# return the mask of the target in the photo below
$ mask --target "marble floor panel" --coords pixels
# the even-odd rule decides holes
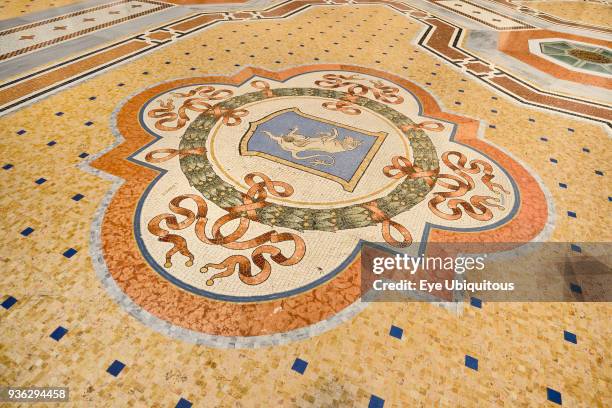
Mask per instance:
[[[0,0],[0,224],[4,232],[0,237],[0,406],[117,407],[612,407],[612,355],[610,253],[612,238],[612,7],[607,0],[429,0],[136,0],[40,1]],[[418,291],[407,296],[372,298],[372,251],[415,257],[443,253],[460,259],[473,252],[506,263],[502,275],[481,275],[514,279],[519,290],[505,297],[469,290]],[[31,387],[65,387],[61,398],[15,391]],[[528,249],[536,245],[554,253],[529,261]],[[464,276],[456,269],[435,279],[456,281]],[[451,248],[471,244],[472,252]]]

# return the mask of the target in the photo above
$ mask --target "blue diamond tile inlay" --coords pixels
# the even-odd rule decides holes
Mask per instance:
[[[561,393],[553,389],[547,387],[547,399],[550,401],[559,405],[562,405],[562,398]]]
[[[570,290],[573,292],[581,294],[582,293],[582,289],[581,286],[574,283],[570,283]]]
[[[465,355],[465,366],[476,371],[478,371],[478,359],[468,355]]]
[[[29,236],[34,230],[33,228],[29,227],[28,227],[21,231],[21,235],[25,237]]]
[[[575,218],[577,217],[577,214],[575,212],[571,211],[567,211],[567,215],[570,217]]]
[[[308,364],[309,363],[297,357],[292,366],[292,370],[293,370],[301,374],[304,374]]]
[[[565,340],[574,344],[577,344],[577,338],[576,334],[572,333],[573,332],[564,331],[564,340]]]
[[[471,296],[470,301],[471,306],[478,308],[482,308],[482,300],[478,298],[474,297],[472,297]]]
[[[51,141],[46,144],[49,146],[53,146],[58,143],[55,141]]]
[[[46,182],[47,180],[44,178],[40,178],[36,180],[35,181],[36,184],[40,185]]]
[[[603,176],[604,174],[602,171],[598,170],[596,170],[595,173],[596,174],[600,176]]]
[[[567,189],[567,184],[563,183],[559,183],[560,188]]]
[[[403,329],[396,326],[392,325],[390,329],[389,335],[398,339],[402,339],[403,335]]]
[[[88,121],[83,124],[86,126],[90,126],[94,124],[94,122],[90,121]]]
[[[15,304],[17,303],[17,299],[12,296],[8,296],[2,303],[1,305],[4,309],[8,310],[9,309]]]
[[[572,251],[576,252],[581,253],[582,251],[581,247],[575,244],[571,244],[570,247]]]
[[[566,129],[570,132],[574,132],[574,130],[575,129],[571,128]]]
[[[368,408],[383,408],[385,400],[375,395],[371,395],[370,402],[369,400]]]
[[[554,158],[550,158],[550,161],[553,163],[558,163],[558,160]]]
[[[181,398],[177,403],[175,407],[176,408],[190,408],[192,407],[192,403],[189,401],[183,398]]]
[[[61,112],[56,112],[55,115],[58,116],[63,116],[64,114],[64,113],[60,111]]]
[[[14,167],[12,164],[5,164],[3,167],[4,170],[8,170]]]
[[[89,100],[94,100],[97,98],[95,96],[91,96],[90,98],[89,96]]]
[[[67,329],[61,326],[58,326],[50,335],[51,338],[57,341],[59,341],[68,331]]]
[[[489,125],[489,128],[496,129],[496,125]]]
[[[585,147],[586,148],[581,149],[585,152],[588,153],[590,153],[590,149],[589,149]]]
[[[80,158],[85,158],[89,156],[89,154],[85,152],[84,152],[80,154],[79,155]]]
[[[545,137],[541,137],[540,140],[546,142],[549,140]]]
[[[73,248],[70,248],[64,252],[63,255],[64,257],[69,258],[70,258],[75,255],[78,251]]]
[[[112,364],[108,367],[106,371],[110,374],[116,377],[120,374],[121,371],[125,368],[125,364],[117,360],[114,360]]]
[[[22,129],[16,132],[18,135],[22,135],[26,133],[26,130]]]
[[[84,199],[84,195],[83,195],[79,193],[75,195],[72,198],[72,200],[77,201],[77,202],[81,200],[83,197]]]

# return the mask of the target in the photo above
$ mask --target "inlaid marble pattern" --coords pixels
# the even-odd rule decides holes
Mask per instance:
[[[1,236],[0,327],[0,384],[24,386],[70,386],[70,407],[256,407],[550,406],[603,407],[612,405],[610,305],[606,303],[492,303],[469,297],[445,306],[418,302],[370,303],[360,302],[358,256],[351,253],[359,239],[397,245],[409,242],[496,241],[610,242],[611,106],[604,98],[591,98],[579,84],[608,89],[529,52],[529,40],[568,41],[605,45],[606,33],[544,24],[517,11],[507,16],[533,28],[495,28],[428,2],[363,1],[347,2],[290,1],[260,4],[225,13],[202,5],[187,17],[152,26],[144,32],[75,55],[55,68],[41,67],[0,84],[0,117]],[[461,155],[489,163],[495,189],[475,178],[473,194],[495,198],[455,219],[444,204],[428,204],[444,190],[439,182]],[[468,34],[481,30],[490,35],[500,56],[494,63],[463,42]],[[556,85],[562,80],[577,85],[561,92]],[[532,69],[542,74],[537,84],[528,74]],[[569,289],[576,294],[588,289],[572,283]],[[575,5],[575,20],[580,21],[580,5]],[[320,143],[315,158],[310,143]]]
[[[53,9],[59,7],[71,5],[80,1],[81,0],[4,0],[0,5],[0,14],[3,19],[16,18],[37,12]]]
[[[577,21],[586,24],[605,27],[610,25],[610,5],[609,1],[591,1],[587,2],[581,1],[559,1],[553,0],[551,1],[517,1],[516,3],[521,4],[544,13],[546,13],[562,19]]]
[[[170,6],[160,2],[144,0],[125,0],[102,5],[59,16],[46,20],[14,27],[0,32],[1,43],[0,48],[0,61],[27,54],[37,50],[85,35],[99,30],[162,10]]]
[[[545,55],[562,64],[571,66],[579,69],[609,76],[612,74],[612,52],[606,48],[589,46],[589,45],[572,42],[562,41],[548,41],[539,44],[541,54]]]

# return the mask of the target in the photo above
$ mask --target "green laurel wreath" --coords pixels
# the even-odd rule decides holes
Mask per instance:
[[[370,211],[358,204],[338,208],[316,209],[285,206],[270,202],[268,206],[256,210],[258,221],[266,225],[289,228],[297,231],[312,230],[332,231],[365,227],[379,224],[372,219]],[[204,197],[223,208],[241,205],[243,201],[243,194],[228,183],[224,181],[215,173],[207,155],[189,155],[179,159],[181,168],[191,185],[197,189]],[[422,179],[413,179],[405,178],[387,195],[372,201],[391,218],[410,209],[422,200],[431,189]],[[426,171],[439,168],[439,160],[433,143],[423,130],[413,128],[403,132],[407,138],[413,151],[414,165]],[[193,121],[181,139],[180,150],[205,147],[209,133],[219,119],[210,111],[202,114]],[[408,117],[384,104],[364,97],[356,97],[352,102],[377,113],[391,121],[397,127],[416,125]],[[340,100],[349,95],[345,92],[312,88],[281,88],[270,90],[274,97],[297,96],[312,96]],[[238,109],[247,104],[272,98],[262,90],[233,97],[219,103],[221,109]]]

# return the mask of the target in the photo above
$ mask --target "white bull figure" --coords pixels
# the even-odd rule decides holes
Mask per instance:
[[[318,165],[331,166],[335,164],[335,159],[331,154],[348,151],[353,150],[360,146],[363,142],[348,135],[342,139],[338,139],[338,130],[334,127],[331,132],[321,132],[316,136],[308,137],[298,133],[298,129],[296,126],[286,134],[277,136],[265,130],[264,133],[273,140],[284,150],[291,153],[292,158],[299,160],[307,160],[314,165]],[[325,152],[330,154],[322,154],[318,153],[309,155],[301,156],[298,154],[306,151],[316,151]]]

